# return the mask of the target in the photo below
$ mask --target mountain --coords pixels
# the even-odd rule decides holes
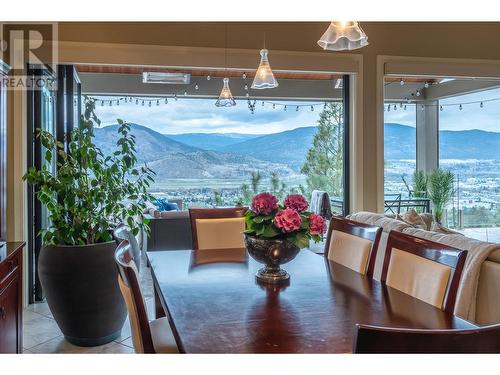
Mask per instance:
[[[141,125],[135,124],[131,124],[131,133],[136,136],[136,147],[138,151],[138,159],[141,161],[147,161],[156,160],[164,157],[166,153],[178,152],[179,153],[186,153],[198,151],[196,148],[166,137],[159,133],[151,129]],[[99,128],[95,128],[95,138],[97,146],[102,149],[105,153],[110,153],[115,148],[118,137],[117,130],[119,125],[111,125]]]
[[[490,132],[479,130],[452,131],[447,130],[439,131],[439,138],[440,146],[439,153],[441,159],[491,159],[500,160],[500,133],[496,132]],[[415,159],[416,131],[414,127],[393,123],[386,123],[384,127],[385,159],[389,160],[408,159]]]
[[[204,150],[179,142],[146,127],[136,124],[131,124],[131,134],[135,135],[137,144],[138,158],[139,162],[146,162],[157,173],[156,182],[171,178],[222,178],[226,179],[248,177],[252,171],[259,170],[266,178],[272,170],[281,175],[288,175],[294,173],[287,165],[255,159],[251,156]],[[107,155],[111,154],[115,148],[118,137],[117,129],[118,124],[95,129],[95,141],[98,147]]]
[[[257,137],[260,135],[237,133],[186,133],[184,134],[163,134],[169,138],[181,142],[187,145],[206,150],[222,150],[224,147]]]
[[[238,143],[227,146],[220,150],[226,152],[249,155],[262,160],[285,164],[295,170],[299,170],[305,159],[307,152],[311,145],[313,137],[316,132],[316,127],[301,127],[291,130],[261,136]]]

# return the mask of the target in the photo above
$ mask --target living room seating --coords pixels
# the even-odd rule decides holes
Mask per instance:
[[[453,312],[459,283],[467,252],[431,241],[425,240],[399,232],[392,231],[389,235],[381,279],[387,285],[449,312]]]
[[[431,225],[424,229],[415,227],[405,222],[378,213],[368,212],[359,212],[347,216],[352,220],[378,226],[383,228],[375,263],[374,278],[380,281],[387,242],[390,231],[393,230],[453,247],[457,249],[468,251],[457,295],[455,314],[468,320],[484,325],[500,323],[500,300],[497,295],[500,287],[500,243],[490,243],[473,239],[449,230],[442,230],[439,226]],[[438,228],[439,232],[430,230]]]
[[[124,239],[117,248],[115,254],[115,259],[119,272],[118,280],[119,286],[127,306],[131,328],[133,345],[136,353],[178,353],[178,349],[171,329],[167,318],[163,317],[149,322],[143,295],[141,291],[135,261],[130,243]]]
[[[373,276],[376,254],[382,230],[382,228],[337,217],[332,217],[330,221],[327,238],[325,246],[325,257],[335,262],[343,265],[355,271],[369,276]]]
[[[355,329],[353,345],[353,352],[363,354],[375,354],[418,353],[422,354],[427,353],[443,354],[472,353],[500,353],[500,325],[487,326],[475,329],[459,330],[434,330],[414,329],[379,327],[357,324]]]
[[[189,213],[193,240],[193,249],[200,250],[209,249],[244,248],[244,241],[243,232],[245,229],[244,216],[248,208],[240,207],[234,208],[195,209],[189,209]]]

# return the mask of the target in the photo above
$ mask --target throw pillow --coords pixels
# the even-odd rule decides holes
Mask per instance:
[[[439,233],[448,234],[458,234],[464,236],[462,233],[455,231],[443,226],[440,224],[434,221],[432,224],[431,229],[431,231]]]
[[[402,219],[407,223],[413,226],[413,227],[422,229],[427,230],[427,226],[426,224],[419,215],[414,209],[410,209],[401,216]]]

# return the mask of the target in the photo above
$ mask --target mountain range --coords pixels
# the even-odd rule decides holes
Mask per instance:
[[[316,127],[301,127],[291,130],[265,135],[259,135],[232,133],[227,134],[217,133],[189,133],[173,135],[161,134],[142,125],[132,124],[131,131],[136,137],[139,160],[147,162],[158,174],[157,179],[176,178],[239,178],[247,176],[251,171],[258,170],[266,176],[275,171],[282,175],[288,175],[298,172],[312,143]],[[440,159],[493,159],[500,160],[500,133],[477,130],[465,131],[440,131]],[[385,123],[385,160],[415,159],[416,132],[414,127],[393,123]],[[110,154],[114,148],[118,137],[117,124],[95,129],[97,145],[106,153]]]

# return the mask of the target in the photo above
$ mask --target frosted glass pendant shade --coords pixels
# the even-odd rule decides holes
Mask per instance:
[[[318,42],[319,46],[326,50],[338,51],[359,49],[369,44],[367,36],[356,21],[349,21],[347,22],[331,22],[331,23],[326,31],[322,36]]]
[[[274,76],[269,63],[268,56],[268,50],[263,48],[260,52],[261,58],[260,64],[255,75],[253,82],[251,86],[252,89],[265,89],[278,87],[278,83]]]
[[[222,89],[219,97],[215,104],[218,107],[228,107],[235,106],[236,104],[229,87],[229,78],[224,78],[223,81],[223,87]]]

